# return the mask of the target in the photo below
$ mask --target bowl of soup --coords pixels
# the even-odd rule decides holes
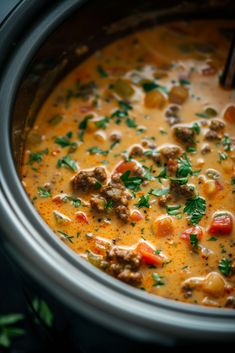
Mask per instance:
[[[1,151],[2,181],[3,246],[30,276],[76,312],[120,332],[147,340],[169,343],[177,339],[233,339],[235,324],[235,218],[235,91],[222,89],[220,79],[235,26],[234,21],[221,3],[202,5],[190,2],[182,6],[173,1],[157,6],[152,2],[129,4],[124,11],[119,1],[109,5],[71,1],[55,6],[23,36],[4,71],[1,94],[2,105],[1,138],[4,147]]]

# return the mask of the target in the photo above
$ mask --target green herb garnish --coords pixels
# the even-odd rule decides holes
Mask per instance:
[[[48,155],[49,152],[47,147],[45,150],[33,153],[30,153],[28,162],[31,166],[34,162],[41,163],[43,156],[44,155]]]
[[[205,199],[199,196],[194,196],[196,197],[191,198],[186,201],[186,203],[185,207],[183,211],[190,216],[189,217],[189,218],[192,224],[194,225],[198,224],[201,219],[205,213],[206,209],[206,203]]]
[[[51,117],[48,121],[48,125],[49,124],[53,126],[57,125],[58,124],[63,120],[63,116],[59,114],[54,115],[52,118]]]
[[[38,193],[41,198],[44,198],[51,197],[51,194],[50,190],[47,189],[43,187],[38,187]]]
[[[127,117],[127,119],[125,121],[126,125],[130,128],[136,128],[137,126],[136,121],[133,119],[129,117]]]
[[[97,147],[92,147],[86,150],[91,154],[95,154],[106,155],[108,154],[108,151],[107,150],[103,150]]]
[[[95,122],[95,124],[97,127],[102,129],[106,129],[109,123],[110,119],[109,117],[104,117],[104,118]]]
[[[101,78],[105,78],[109,76],[108,75],[107,73],[101,65],[98,65],[96,68],[96,70]]]
[[[25,334],[25,330],[21,328],[14,326],[24,319],[24,316],[20,314],[9,314],[7,315],[1,315],[0,318],[0,347],[8,348],[11,346],[12,342],[13,339],[22,335]]]
[[[228,159],[228,154],[224,152],[219,152],[219,158],[218,162],[221,163],[223,163],[221,162],[225,160]]]
[[[87,115],[86,115],[80,123],[79,125],[79,129],[84,130],[86,129],[88,121],[93,118],[93,115],[91,114]]]
[[[143,178],[150,181],[155,180],[155,179],[151,173],[152,173],[152,166],[149,168],[145,166],[142,167],[145,169],[145,175],[144,173]]]
[[[126,188],[127,188],[134,191],[138,191],[140,190],[140,186],[143,181],[144,180],[140,177],[136,176],[130,176],[131,172],[132,171],[128,170],[122,174],[121,179],[123,182]]]
[[[195,248],[193,249],[198,249],[199,245],[198,246],[198,241],[197,234],[190,234],[190,244]]]
[[[154,286],[158,287],[166,284],[165,283],[163,280],[163,277],[157,273],[153,273],[152,276],[152,278],[154,281],[153,287]]]
[[[57,163],[57,168],[61,168],[62,165],[64,165],[69,168],[75,172],[77,171],[77,164],[74,160],[73,161],[69,155],[65,156],[63,158],[58,160]]]
[[[118,103],[120,107],[126,111],[134,109],[133,108],[133,107],[124,101],[122,100],[118,100]]]
[[[229,276],[231,272],[231,260],[229,258],[225,258],[219,261],[219,263],[218,268],[221,273],[226,276]]]
[[[69,235],[66,233],[62,231],[60,231],[58,230],[57,232],[64,236],[69,242],[73,243],[73,240],[71,240],[75,237]]]
[[[201,128],[200,130],[200,126],[196,121],[192,126],[192,128],[195,132],[196,134],[200,134]]]
[[[167,195],[169,192],[169,188],[162,189],[160,188],[154,188],[156,189],[151,189],[149,193],[150,194],[158,197],[160,196]]]
[[[37,322],[38,318],[47,326],[50,327],[52,327],[54,318],[54,316],[52,312],[47,303],[43,300],[37,297],[33,299],[32,304],[32,311],[36,313],[37,314],[36,319]]]
[[[139,208],[144,208],[142,207],[150,208],[150,206],[149,202],[150,196],[148,195],[144,196],[143,194],[139,199],[137,204],[134,205],[137,206]]]
[[[181,205],[168,205],[166,208],[168,214],[171,215],[175,216],[180,214],[182,212],[180,211]]]

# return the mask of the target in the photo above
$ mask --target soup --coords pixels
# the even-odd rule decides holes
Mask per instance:
[[[197,21],[190,23],[172,23],[134,33],[96,52],[76,68],[58,84],[43,105],[27,138],[22,169],[22,182],[37,211],[53,231],[73,250],[96,267],[120,280],[153,294],[184,302],[219,307],[235,307],[235,240],[234,236],[235,184],[235,91],[221,88],[219,79],[227,54],[233,23],[228,21]]]

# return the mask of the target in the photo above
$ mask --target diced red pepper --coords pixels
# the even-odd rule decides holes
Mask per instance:
[[[122,174],[129,170],[133,173],[136,168],[136,162],[132,161],[125,161],[118,164],[118,165],[115,169],[115,173],[120,173]]]
[[[154,254],[155,250],[145,242],[144,241],[140,241],[142,242],[139,242],[135,250],[140,256],[141,254],[142,260],[143,262],[148,265],[162,265],[164,258],[158,254]]]
[[[202,239],[203,233],[202,228],[198,226],[193,226],[195,227],[191,227],[185,230],[181,235],[181,239],[183,239],[187,241],[190,241],[190,235],[195,234],[197,236],[197,240],[200,241]]]
[[[84,223],[85,223],[89,224],[89,220],[85,212],[79,211],[75,213],[76,218],[79,222]]]
[[[213,218],[210,226],[209,231],[211,234],[218,234],[225,235],[230,234],[233,228],[233,220],[231,215],[227,213],[222,213],[220,214],[216,214]]]

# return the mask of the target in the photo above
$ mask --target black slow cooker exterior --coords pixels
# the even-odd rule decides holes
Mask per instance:
[[[227,309],[219,309],[190,305],[152,296],[122,283],[94,268],[65,246],[48,227],[34,209],[21,184],[18,174],[24,143],[24,138],[28,128],[32,125],[35,115],[46,96],[57,82],[70,70],[93,52],[111,41],[138,28],[176,19],[207,18],[235,18],[235,9],[233,1],[221,1],[217,0],[204,2],[167,0],[163,1],[127,1],[121,0],[109,1],[99,0],[87,1],[79,0],[51,1],[23,0],[16,6],[3,23],[0,29],[0,46],[1,50],[0,65],[0,164],[1,168],[0,181],[1,246],[19,267],[22,278],[30,278],[44,291],[67,307],[73,314],[74,326],[84,317],[109,329],[141,341],[154,342],[165,345],[171,345],[177,342],[216,341],[226,342],[235,340],[235,312]],[[88,46],[88,51],[80,56],[78,48]]]

